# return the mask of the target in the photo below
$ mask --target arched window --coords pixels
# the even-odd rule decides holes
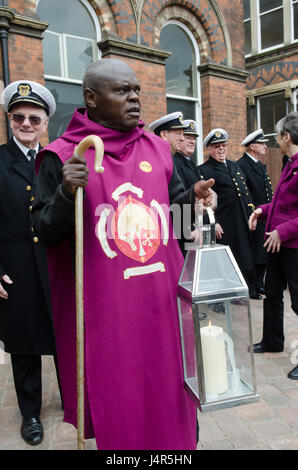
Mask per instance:
[[[57,108],[55,115],[50,119],[49,134],[50,141],[61,135],[68,123],[75,107],[83,105],[83,100],[81,84],[84,73],[88,65],[99,58],[97,43],[100,39],[100,30],[98,20],[95,14],[87,0],[39,0],[37,7],[37,13],[40,19],[49,23],[49,28],[44,32],[43,47],[45,82],[46,86],[53,94],[56,100]]]
[[[202,129],[201,108],[200,85],[198,67],[200,60],[199,50],[195,39],[190,30],[183,24],[176,21],[168,21],[161,30],[160,37],[160,44],[161,48],[172,53],[166,61],[167,110],[168,113],[179,111],[183,113],[184,119],[192,119],[196,121],[200,137],[198,138],[197,153],[193,158],[195,162],[199,163],[203,162],[202,142]]]

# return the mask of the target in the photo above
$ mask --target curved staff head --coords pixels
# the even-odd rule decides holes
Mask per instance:
[[[104,167],[102,167],[102,163],[104,152],[104,145],[102,140],[99,136],[93,135],[89,135],[80,141],[80,143],[75,147],[74,154],[77,156],[83,156],[88,147],[94,146],[95,150],[95,161],[94,168],[97,173],[101,173],[104,171]]]

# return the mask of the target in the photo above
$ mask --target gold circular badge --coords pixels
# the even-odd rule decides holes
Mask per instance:
[[[148,173],[152,171],[152,167],[150,163],[147,161],[143,161],[141,162],[140,162],[139,166],[141,170]]]

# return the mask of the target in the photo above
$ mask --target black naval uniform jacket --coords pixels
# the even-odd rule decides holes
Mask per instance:
[[[185,189],[188,189],[199,180],[203,178],[203,177],[198,170],[192,160],[187,158],[181,153],[178,150],[173,157],[176,168],[181,179],[184,185]]]
[[[33,203],[36,178],[34,168],[29,163],[26,157],[12,139],[6,144],[0,146],[0,277],[7,273],[14,283],[10,285],[3,281],[3,285],[8,294],[8,299],[0,299],[0,339],[4,344],[5,351],[15,354],[26,355],[54,354],[55,350],[54,333],[51,314],[48,272],[45,248],[32,229],[30,207]]]
[[[252,198],[255,208],[259,205],[271,202],[273,194],[272,189],[271,182],[266,170],[266,166],[259,160],[258,163],[254,162],[246,152],[244,155],[237,161],[246,178],[248,188]],[[252,236],[255,250],[255,264],[266,264],[267,258],[267,252],[263,246],[264,242],[264,236],[266,221],[259,221],[256,230],[252,232]]]
[[[210,157],[207,161],[198,167],[199,171],[203,174],[205,179],[214,178],[216,182],[212,188],[217,194],[218,198],[218,205],[215,214],[216,222],[220,224],[224,232],[221,239],[217,239],[217,243],[229,245],[234,256],[241,271],[253,271],[253,247],[251,233],[248,226],[248,221],[249,217],[252,212],[252,201],[246,183],[246,179],[237,162],[226,160],[227,166],[223,163],[217,162],[214,158]]]

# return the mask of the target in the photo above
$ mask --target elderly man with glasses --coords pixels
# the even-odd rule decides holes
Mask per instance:
[[[35,157],[40,148],[40,138],[47,129],[49,117],[53,115],[56,107],[54,97],[43,85],[30,81],[24,80],[11,83],[2,92],[1,103],[8,116],[13,137],[5,144],[0,147],[0,212],[1,216],[0,231],[0,340],[4,345],[5,351],[10,353],[15,387],[20,411],[22,416],[21,434],[26,443],[33,445],[39,444],[43,438],[43,429],[40,418],[42,392],[41,379],[41,355],[55,355],[54,333],[51,314],[47,264],[45,248],[31,227],[31,207],[33,203],[36,183],[35,167]]]

